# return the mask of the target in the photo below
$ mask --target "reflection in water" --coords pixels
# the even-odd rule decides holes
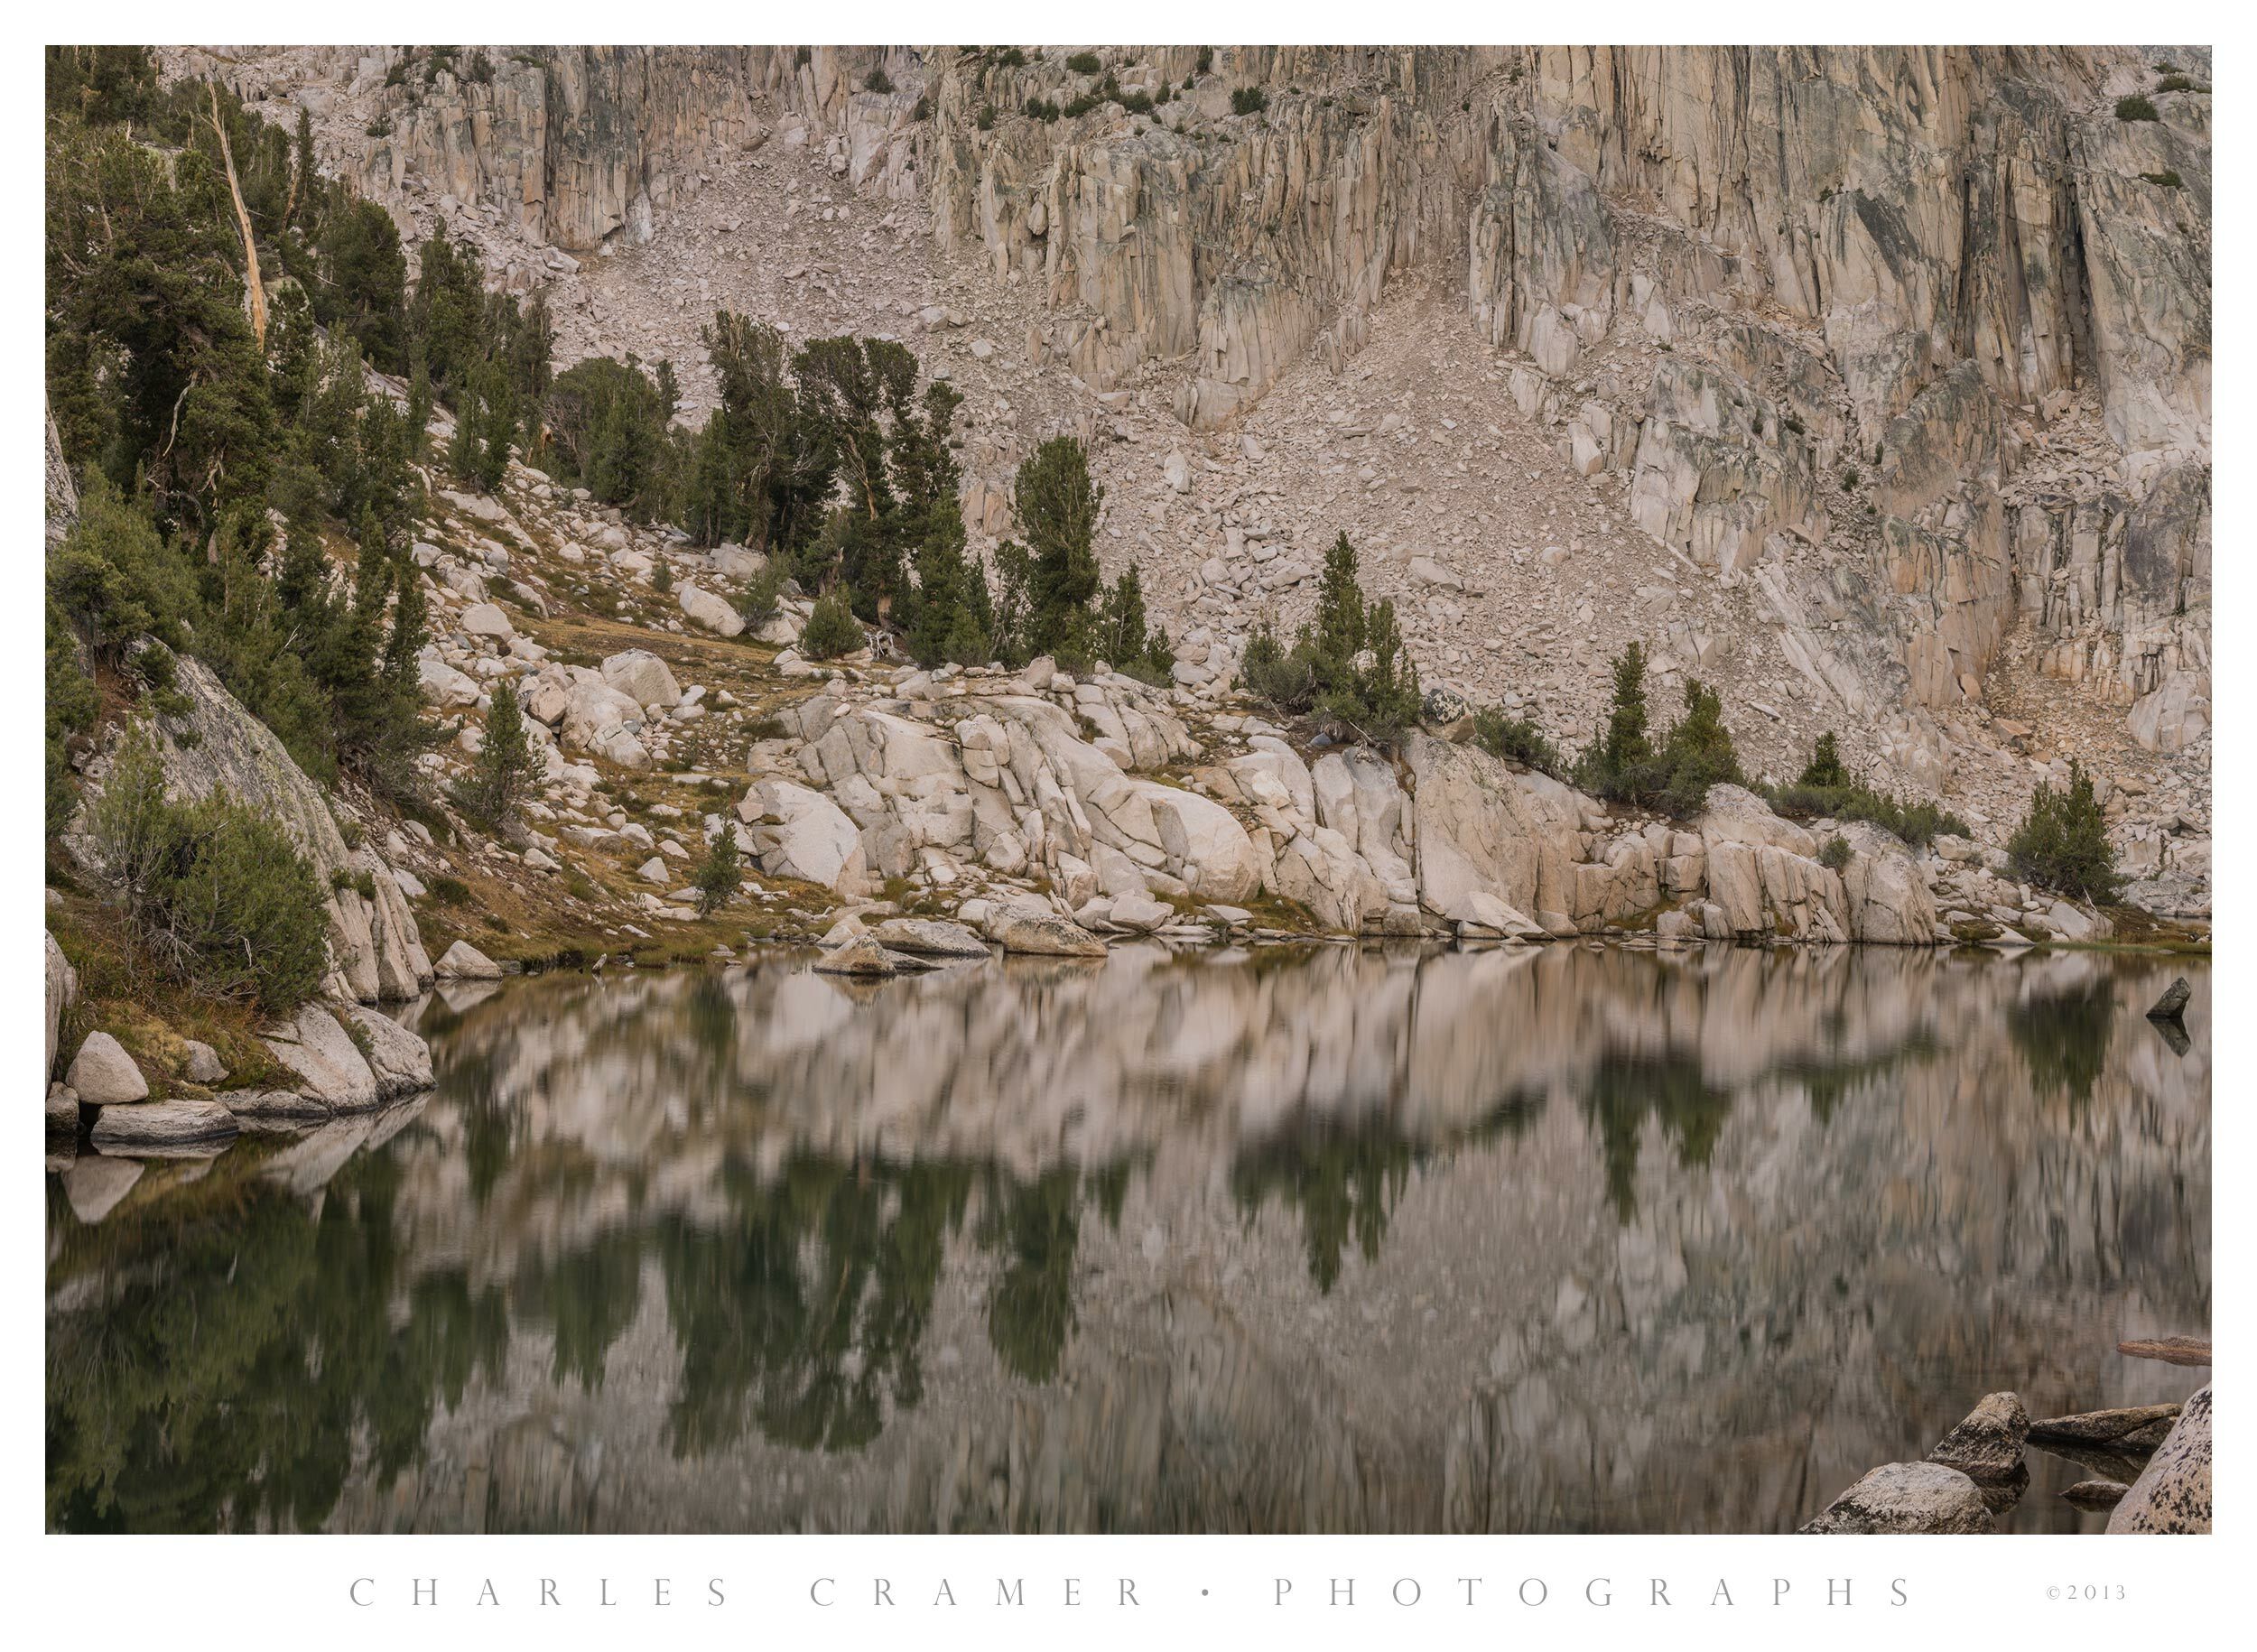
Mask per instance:
[[[2182,1055],[2139,1017],[2170,971],[2088,957],[2004,961],[1860,952],[1273,952],[1171,959],[1156,947],[1119,951],[1101,968],[992,962],[877,986],[843,987],[783,959],[717,973],[554,978],[459,990],[423,1007],[443,1079],[433,1098],[392,1113],[149,1171],[114,1211],[91,1196],[100,1160],[50,1182],[49,1524],[61,1529],[1779,1529],[1797,1524],[1867,1466],[1922,1452],[1988,1388],[2017,1387],[2036,1413],[2181,1397],[2169,1371],[2113,1356],[2116,1337],[2208,1324],[2208,976],[2199,972]],[[2082,1471],[2044,1458],[2017,1525],[2067,1529],[2084,1520],[2052,1495]]]

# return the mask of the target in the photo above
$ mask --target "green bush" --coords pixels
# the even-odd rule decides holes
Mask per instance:
[[[2028,813],[2008,843],[2009,862],[2018,877],[2048,889],[2094,901],[2113,900],[2124,881],[2116,874],[2114,851],[2108,840],[2104,818],[2089,775],[2073,759],[2067,782],[2058,790],[2041,781],[2033,793]]]
[[[433,876],[428,886],[432,898],[445,905],[460,905],[468,904],[473,896],[469,885],[459,877],[446,874]]]
[[[1101,67],[1101,60],[1095,53],[1084,51],[1070,55],[1065,61],[1065,67],[1072,72],[1085,74],[1097,73]]]
[[[1249,692],[1277,710],[1296,715],[1306,710],[1313,701],[1316,686],[1308,631],[1304,627],[1301,645],[1289,652],[1279,643],[1267,618],[1257,624],[1243,652],[1240,668],[1240,681]]]
[[[1037,97],[1028,99],[1023,107],[1023,111],[1028,118],[1046,123],[1054,122],[1060,118],[1061,111],[1058,105],[1048,100]]]
[[[2123,122],[2156,122],[2159,117],[2156,107],[2147,96],[2135,94],[2120,99],[2115,106],[2115,117]]]
[[[1838,873],[1845,868],[1853,858],[1853,850],[1847,840],[1837,834],[1829,837],[1819,851],[1818,858],[1820,864]]]
[[[1509,715],[1500,706],[1475,711],[1472,736],[1478,746],[1493,756],[1557,778],[1565,778],[1569,767],[1566,758],[1533,719]]]
[[[2163,75],[2159,80],[2155,90],[2160,93],[2197,90],[2195,83],[2190,77],[2181,72],[2172,72]]]
[[[285,831],[260,811],[222,797],[181,805],[165,797],[162,764],[146,738],[136,735],[120,749],[88,820],[107,888],[125,914],[140,951],[153,967],[201,994],[218,1000],[253,1002],[270,1014],[287,1014],[315,993],[328,967],[327,922],[315,874]]]
[[[1238,116],[1260,114],[1268,108],[1268,101],[1266,92],[1260,87],[1245,87],[1232,89],[1231,103],[1232,114]]]
[[[977,113],[975,124],[978,130],[984,132],[990,130],[993,126],[997,116],[997,107],[991,103],[984,103]]]
[[[1805,783],[1766,790],[1764,796],[1776,812],[1793,819],[1830,818],[1840,821],[1863,821],[1879,826],[1912,846],[1919,848],[1941,835],[1971,836],[1966,821],[1930,801],[1908,802],[1853,782],[1832,787]]]
[[[733,827],[727,823],[712,840],[706,854],[695,870],[692,882],[697,892],[697,905],[701,914],[708,916],[735,898],[738,892],[742,863]]]
[[[2185,187],[2183,179],[2176,171],[2168,169],[2163,172],[2140,174],[2142,180],[2156,186],[2180,190]]]
[[[895,89],[895,86],[882,66],[873,68],[866,77],[863,84],[866,90],[878,94],[891,94]]]
[[[868,639],[853,615],[849,599],[842,590],[833,590],[818,599],[801,638],[800,651],[807,659],[830,660],[865,647]]]

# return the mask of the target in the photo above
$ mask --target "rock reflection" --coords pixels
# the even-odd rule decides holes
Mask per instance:
[[[2196,974],[2186,1053],[2123,1027],[2178,970],[2085,956],[2006,961],[1856,951],[1638,953],[1576,946],[1472,954],[1119,951],[1102,967],[984,963],[847,990],[784,958],[722,972],[541,979],[434,997],[421,1012],[442,1078],[427,1103],[191,1168],[157,1166],[99,1208],[50,1182],[49,1524],[63,1529],[1786,1529],[1873,1462],[1922,1452],[1984,1390],[2012,1386],[2039,1413],[2178,1396],[2163,1373],[2114,1357],[2116,1337],[2208,1323],[2208,975]],[[2032,1528],[2077,1523],[2043,1477],[2014,1517]]]

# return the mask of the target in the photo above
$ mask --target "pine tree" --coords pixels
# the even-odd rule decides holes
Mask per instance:
[[[1045,442],[1019,468],[1015,479],[1015,508],[1031,555],[1028,585],[1028,643],[1036,650],[1080,652],[1086,647],[1090,604],[1101,587],[1101,571],[1093,548],[1094,532],[1105,493],[1089,476],[1086,454],[1078,440],[1063,436]]]
[[[533,784],[537,767],[514,683],[505,680],[495,685],[485,722],[483,743],[471,775],[459,795],[466,811],[489,830],[500,831],[514,823],[521,803]]]
[[[1839,755],[1835,734],[1830,730],[1821,733],[1816,741],[1810,760],[1799,776],[1797,785],[1827,789],[1843,787],[1850,784],[1850,776]]]
[[[697,905],[701,914],[709,916],[737,896],[739,887],[741,859],[733,825],[725,821],[693,875],[692,884],[698,892]]]

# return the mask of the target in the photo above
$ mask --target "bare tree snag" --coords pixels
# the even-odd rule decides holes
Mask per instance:
[[[220,119],[215,81],[207,81],[210,103],[209,121],[218,141],[246,256],[246,303],[258,347],[264,351],[267,329],[267,314],[253,228],[239,185],[228,135]]]

